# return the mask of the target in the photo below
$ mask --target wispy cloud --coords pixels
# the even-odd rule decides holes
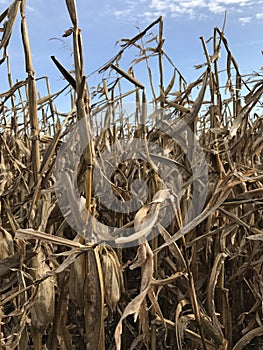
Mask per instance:
[[[119,17],[130,15],[132,19],[143,19],[147,20],[157,14],[169,17],[187,16],[190,18],[205,18],[212,14],[222,13],[225,11],[238,14],[239,20],[241,24],[246,24],[250,22],[252,18],[262,19],[262,0],[152,0],[148,1],[144,0],[137,0],[137,2],[127,0],[122,2],[121,8],[115,9],[114,14]]]
[[[209,4],[208,2],[208,7],[209,11],[213,13],[218,13],[223,12],[227,9],[225,7],[216,2],[210,2]]]
[[[244,6],[252,3],[256,1],[246,0],[218,0],[214,2],[221,3],[227,5],[231,5],[236,4],[240,6]]]
[[[126,16],[131,14],[132,13],[132,9],[130,8],[125,8],[127,9],[119,10],[115,10],[113,13],[114,15],[118,17],[122,16]]]
[[[240,21],[242,25],[244,25],[250,22],[251,22],[252,18],[253,17],[240,17],[239,20]]]

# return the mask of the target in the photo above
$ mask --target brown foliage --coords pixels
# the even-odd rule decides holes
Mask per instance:
[[[54,56],[53,60],[71,90],[72,109],[67,116],[60,114],[54,106],[55,99],[62,91],[51,95],[46,77],[47,95],[42,98],[38,96],[29,42],[23,1],[15,0],[0,16],[1,23],[5,20],[0,46],[3,50],[2,64],[7,63],[10,86],[8,91],[1,92],[0,151],[0,349],[40,349],[44,346],[49,349],[165,349],[246,349],[259,349],[263,343],[262,316],[263,282],[262,278],[263,202],[262,131],[263,127],[262,104],[263,81],[260,72],[243,78],[222,30],[215,27],[210,55],[206,40],[200,38],[207,61],[195,67],[204,70],[196,81],[188,84],[164,50],[163,25],[161,17],[133,38],[120,40],[120,52],[98,71],[105,76],[93,91],[88,89],[84,68],[81,33],[79,28],[75,1],[66,1],[73,27],[64,36],[72,36],[75,68],[73,76]],[[79,235],[68,225],[59,208],[54,187],[54,165],[58,149],[74,125],[81,120],[86,120],[85,132],[96,125],[98,135],[88,142],[78,168],[78,185],[82,196],[79,200],[83,208],[106,225],[117,227],[111,242],[118,244],[136,240],[139,246],[113,249],[108,244],[92,241],[92,235],[96,230],[89,222],[90,238]],[[139,138],[146,144],[139,160],[131,157],[116,168],[112,178],[106,178],[116,196],[125,202],[134,195],[140,198],[144,193],[134,191],[133,180],[138,179],[146,181],[149,191],[147,202],[135,213],[113,213],[107,209],[99,198],[93,199],[93,163],[112,144],[122,147],[121,141]],[[205,153],[208,170],[208,191],[205,206],[201,212],[185,221],[192,194],[192,169],[181,148],[158,126],[162,121],[158,112],[148,116],[146,109],[146,97],[158,108],[169,109],[171,118],[165,121],[167,130],[181,121],[188,125],[199,141]],[[14,23],[18,18],[20,10],[27,79],[13,85],[7,51]],[[165,204],[173,196],[157,172],[159,165],[166,169],[177,169],[176,176],[178,195],[173,221],[165,229],[158,219],[165,214]],[[139,106],[133,117],[117,115],[117,105],[125,102],[129,97]],[[138,54],[127,70],[121,68],[122,60],[128,49],[138,50]],[[145,82],[134,76],[137,68],[145,62]],[[163,154],[151,153],[147,146],[148,140],[162,148]],[[157,83],[153,78],[151,65],[156,59],[159,70]],[[135,228],[134,236],[126,237],[121,235],[124,229],[131,226]],[[226,66],[223,70],[220,54],[223,50],[226,54]],[[159,232],[149,242],[144,239],[152,232]],[[169,81],[165,81],[164,74],[166,70],[172,72]],[[98,115],[104,111],[105,118],[98,121]],[[108,192],[102,188],[101,192],[107,200]],[[207,185],[200,181],[200,192]],[[69,180],[67,196],[71,191]]]

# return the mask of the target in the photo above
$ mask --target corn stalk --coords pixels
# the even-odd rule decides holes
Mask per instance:
[[[91,214],[92,188],[92,172],[93,166],[92,145],[90,127],[91,119],[87,85],[84,73],[84,68],[81,31],[78,25],[78,18],[75,0],[66,0],[66,4],[68,9],[73,26],[73,44],[76,86],[76,98],[77,120],[84,122],[86,133],[81,133],[81,144],[87,145],[83,155],[85,160],[87,169],[86,172],[85,188],[86,202],[86,208],[89,214]],[[84,288],[85,301],[84,306],[86,341],[86,350],[104,349],[103,307],[104,303],[104,289],[100,261],[95,251],[92,249],[85,254],[87,259],[79,261],[82,265],[83,279],[85,279]],[[92,230],[91,221],[87,223]],[[84,242],[84,236],[81,241]]]
[[[34,182],[36,183],[38,179],[39,175],[38,173],[40,168],[40,162],[39,139],[39,126],[37,108],[37,91],[35,78],[35,74],[32,61],[32,57],[27,26],[26,18],[25,14],[26,0],[22,0],[20,4],[21,24],[22,39],[23,43],[25,58],[26,71],[28,75],[27,79],[28,81],[28,102],[30,121],[32,141],[31,157],[32,163],[32,167]]]

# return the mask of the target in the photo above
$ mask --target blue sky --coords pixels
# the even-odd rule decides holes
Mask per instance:
[[[263,0],[144,0],[118,0],[114,1],[104,0],[98,0],[91,2],[84,0],[76,0],[85,51],[85,70],[87,75],[99,67],[115,54],[118,50],[114,43],[119,39],[132,37],[138,33],[138,26],[142,29],[161,15],[164,17],[164,32],[165,42],[164,49],[189,82],[198,77],[201,72],[196,70],[192,67],[205,61],[201,42],[199,37],[204,36],[206,40],[212,35],[214,26],[222,27],[224,16],[224,11],[227,10],[227,20],[225,32],[231,50],[238,62],[241,73],[246,74],[253,70],[258,71],[263,66],[261,49],[263,49]],[[37,76],[49,75],[52,93],[56,91],[65,84],[50,58],[53,54],[68,70],[72,69],[71,38],[62,38],[62,33],[72,25],[66,8],[65,1],[51,0],[27,0],[27,8],[26,12],[33,56],[33,62]],[[11,60],[11,67],[13,74],[13,79],[24,79],[26,75],[24,71],[22,46],[19,32],[20,22],[18,17],[10,43],[9,53]],[[0,10],[1,14],[12,2],[8,0],[0,0]],[[130,59],[134,58],[131,51]]]

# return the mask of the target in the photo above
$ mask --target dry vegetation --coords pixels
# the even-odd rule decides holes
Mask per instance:
[[[66,117],[57,111],[54,99],[63,92],[51,95],[46,77],[47,96],[42,97],[38,95],[24,12],[25,0],[15,0],[0,17],[3,27],[0,46],[3,52],[2,67],[6,64],[10,89],[1,93],[0,146],[1,173],[0,196],[0,349],[185,349],[263,349],[263,280],[262,276],[263,200],[262,131],[263,127],[262,106],[263,78],[259,73],[243,78],[222,30],[216,28],[209,43],[200,38],[207,62],[197,68],[203,71],[198,80],[188,84],[165,52],[163,46],[163,23],[161,17],[132,39],[121,40],[120,52],[99,71],[103,78],[96,90],[88,89],[84,70],[82,44],[74,0],[66,0],[73,28],[65,32],[73,41],[75,71],[73,75],[53,57],[54,62],[71,90],[72,109]],[[98,136],[88,142],[78,165],[78,184],[88,212],[105,224],[120,228],[129,223],[139,231],[147,219],[152,231],[157,230],[159,234],[148,242],[141,240],[139,246],[113,249],[109,244],[94,244],[91,236],[77,235],[65,220],[58,205],[54,184],[54,165],[60,144],[65,144],[66,136],[75,124],[84,119],[97,130]],[[145,179],[150,189],[147,202],[137,213],[114,213],[107,209],[99,199],[92,196],[93,163],[108,146],[136,137],[156,144],[163,150],[163,154],[149,154],[146,147],[141,160],[130,158],[117,167],[110,181],[118,200],[128,201],[131,195],[131,185],[134,179]],[[167,130],[175,123],[183,120],[199,139],[205,153],[208,166],[209,187],[204,208],[196,217],[184,222],[192,194],[192,168],[182,149],[158,126],[162,121],[157,115],[147,120],[144,107],[146,98],[158,108],[169,110],[166,126]],[[156,194],[162,199],[170,185],[159,176],[155,166],[167,167],[168,157],[179,171],[181,197],[172,222],[165,228],[154,216],[157,207],[161,215],[165,208],[157,201],[151,202]],[[14,22],[21,20],[27,79],[13,84],[7,51]],[[124,116],[118,119],[113,111],[126,100],[136,102],[138,107],[134,117]],[[122,69],[122,57],[131,48],[139,51],[128,72]],[[136,79],[136,66],[144,64],[148,81],[141,82]],[[151,65],[156,63],[159,69],[157,85],[152,79]],[[101,111],[107,111],[110,105],[111,110],[102,121],[97,118]],[[168,69],[173,72],[169,82],[165,83],[164,72]],[[220,51],[226,56],[226,67],[220,57]],[[200,192],[207,186],[200,180]],[[64,184],[69,193],[71,182]],[[146,94],[145,84],[150,87]],[[89,222],[90,231],[95,230]],[[210,44],[212,53],[207,53]]]

